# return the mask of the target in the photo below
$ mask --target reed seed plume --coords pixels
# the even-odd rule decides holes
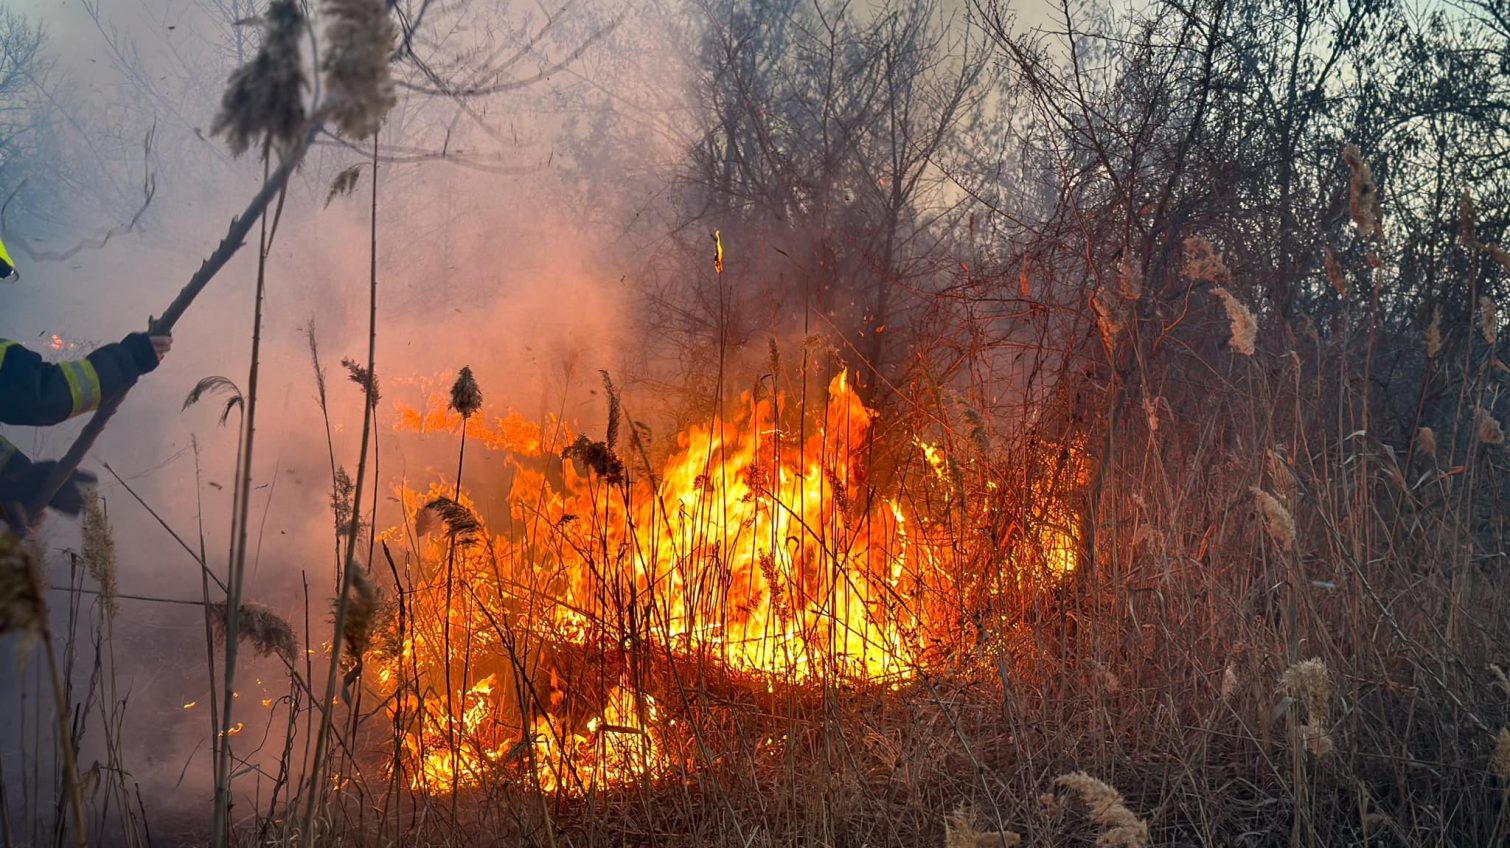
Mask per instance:
[[[465,536],[481,530],[481,523],[472,511],[458,502],[448,497],[437,497],[426,504],[422,510],[439,518],[445,525],[449,534],[455,536]],[[423,531],[416,531],[423,535]],[[417,528],[420,523],[417,519]]]
[[[1314,658],[1293,664],[1283,672],[1279,680],[1279,692],[1299,701],[1305,709],[1306,720],[1301,729],[1302,739],[1313,755],[1321,757],[1333,750],[1333,741],[1324,729],[1328,711],[1328,703],[1334,693],[1334,686],[1330,670],[1322,660]]]
[[[1364,236],[1372,236],[1379,240],[1383,240],[1380,205],[1377,187],[1368,164],[1364,160],[1360,151],[1355,145],[1350,143],[1344,146],[1343,157],[1351,172],[1350,200],[1349,209],[1351,219],[1360,234]]]
[[[1224,669],[1219,692],[1222,700],[1229,701],[1235,694],[1240,682],[1237,672],[1235,660],[1229,660]]]
[[[944,816],[944,848],[1014,848],[1022,843],[1022,838],[1020,834],[1010,831],[992,831],[983,829],[973,808],[967,805],[963,805]]]
[[[1130,254],[1125,254],[1120,263],[1119,267],[1118,282],[1121,295],[1128,300],[1137,300],[1141,298],[1143,290],[1143,274],[1141,262]]]
[[[1510,678],[1502,667],[1497,664],[1489,664],[1489,672],[1494,676],[1497,687],[1503,692],[1505,696],[1510,697]]]
[[[353,560],[348,567],[348,592],[346,614],[342,629],[343,643],[349,659],[360,658],[366,651],[371,641],[372,630],[379,601],[379,594],[376,587],[360,564]],[[338,598],[332,605],[333,610],[340,603]]]
[[[1212,293],[1221,299],[1231,326],[1230,346],[1236,352],[1250,357],[1255,353],[1258,326],[1256,318],[1249,308],[1222,286],[1212,288]]]
[[[342,365],[347,369],[350,380],[362,388],[369,404],[374,408],[377,407],[380,396],[378,380],[374,371],[369,371],[366,366],[351,358],[342,358]]]
[[[1481,245],[1477,238],[1475,209],[1470,191],[1464,190],[1460,197],[1459,208],[1459,219],[1458,240],[1460,245],[1471,251],[1479,249]]]
[[[1502,728],[1497,736],[1494,750],[1491,760],[1491,769],[1503,786],[1510,787],[1510,729]]]
[[[1435,461],[1437,452],[1437,441],[1435,432],[1431,427],[1423,426],[1418,429],[1417,434],[1417,443],[1419,452],[1433,461]]]
[[[1475,409],[1475,423],[1477,440],[1481,443],[1487,445],[1499,445],[1504,443],[1505,435],[1501,423],[1487,410],[1480,406]]]
[[[1088,807],[1092,821],[1100,827],[1101,831],[1096,840],[1098,848],[1145,848],[1149,841],[1148,825],[1128,809],[1122,796],[1115,788],[1083,772],[1075,772],[1057,777],[1054,784],[1073,792]]]
[[[1440,307],[1434,307],[1426,332],[1426,352],[1429,359],[1434,359],[1440,352],[1443,345],[1443,338],[1441,328],[1441,312]]]
[[[1222,256],[1210,242],[1203,237],[1188,237],[1183,242],[1184,262],[1182,270],[1183,275],[1191,280],[1208,282],[1218,286],[1230,283],[1231,274]]]
[[[107,615],[113,617],[118,613],[117,564],[117,555],[111,528],[102,503],[97,494],[91,491],[86,495],[81,522],[83,542],[82,559],[87,570],[99,588],[101,601]]]
[[[325,0],[322,4],[326,45],[323,60],[328,103],[332,119],[344,134],[352,138],[365,138],[375,133],[396,101],[393,82],[388,68],[396,33],[386,0]]]
[[[1272,495],[1257,487],[1251,487],[1259,513],[1263,519],[1266,532],[1280,548],[1288,552],[1295,549],[1297,535],[1296,526],[1290,512]]]
[[[451,390],[451,408],[458,412],[465,418],[469,417],[481,408],[483,397],[477,382],[470,367],[464,366],[460,370]]]
[[[251,643],[259,656],[277,655],[291,665],[298,652],[296,638],[292,627],[281,617],[266,607],[253,603],[244,603],[239,606],[238,620],[239,638]],[[223,602],[210,603],[206,610],[217,638],[223,643],[226,636],[228,606]]]
[[[1490,296],[1485,295],[1480,297],[1479,306],[1481,331],[1486,343],[1492,346],[1497,342],[1499,319],[1497,303]]]
[[[0,634],[19,633],[37,635],[45,632],[47,627],[47,613],[40,566],[34,551],[15,535],[9,532],[0,532]]]
[[[1097,325],[1104,345],[1108,352],[1114,350],[1118,338],[1125,328],[1127,313],[1121,303],[1113,303],[1099,292],[1091,296],[1091,303],[1097,318]]]
[[[227,399],[219,418],[220,424],[224,425],[232,411],[239,408],[244,409],[244,398],[239,388],[231,379],[221,376],[209,376],[198,381],[185,398],[181,411],[185,411],[207,397],[219,394],[227,395]]]
[[[1330,245],[1325,245],[1323,249],[1323,259],[1326,276],[1340,298],[1347,298],[1347,280],[1334,251]]]
[[[1278,497],[1284,504],[1294,505],[1298,486],[1298,481],[1288,462],[1279,450],[1271,448],[1266,451],[1267,470]]]
[[[348,530],[353,516],[353,501],[355,486],[354,482],[344,466],[337,469],[332,482],[331,505],[336,531],[341,532]]]
[[[608,418],[606,427],[605,444],[610,451],[616,447],[621,415],[621,402],[619,394],[612,382],[609,373],[605,370],[600,370],[600,373],[608,403]]]
[[[211,125],[211,134],[224,134],[233,153],[239,155],[264,138],[283,146],[293,145],[303,130],[306,118],[303,93],[306,84],[300,50],[306,19],[295,0],[274,0],[262,18],[263,40],[253,58],[232,73],[222,99],[221,106]]]

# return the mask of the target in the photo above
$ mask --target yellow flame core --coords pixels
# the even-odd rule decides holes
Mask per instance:
[[[488,426],[472,415],[467,436],[509,451],[512,475],[505,526],[452,533],[424,515],[424,503],[456,491],[438,483],[426,492],[400,489],[410,526],[388,530],[385,539],[421,538],[404,639],[379,654],[376,678],[405,737],[407,757],[395,765],[414,788],[446,792],[510,772],[531,775],[543,790],[575,792],[669,774],[682,763],[670,718],[653,696],[667,663],[695,661],[764,686],[818,679],[863,679],[891,684],[907,679],[959,628],[959,573],[949,565],[950,537],[898,500],[876,497],[866,478],[866,444],[874,417],[840,372],[831,382],[822,415],[805,418],[779,397],[743,398],[738,415],[686,430],[660,470],[614,485],[580,461],[558,461],[544,434],[560,426],[530,427],[513,415]],[[421,431],[460,430],[461,419],[443,412],[401,411],[400,427]],[[1044,568],[1060,573],[1073,569],[1076,546],[1067,531],[1044,546]],[[930,469],[947,483],[939,448],[918,440]],[[464,490],[457,500],[475,513],[477,507]]]

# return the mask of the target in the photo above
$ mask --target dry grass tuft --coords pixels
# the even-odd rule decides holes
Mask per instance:
[[[1266,531],[1278,546],[1287,552],[1295,549],[1297,536],[1296,527],[1291,513],[1272,495],[1257,487],[1251,487],[1259,513],[1263,517]]]
[[[465,418],[475,413],[481,408],[483,397],[470,367],[462,367],[451,389],[451,408],[457,411]]]
[[[253,59],[232,72],[218,112],[211,125],[212,134],[224,133],[232,152],[239,155],[264,138],[283,145],[293,144],[303,130],[306,118],[302,92],[306,84],[299,47],[306,20],[298,4],[292,0],[275,0],[263,15],[263,42]]]
[[[1235,352],[1251,357],[1255,352],[1258,327],[1256,318],[1249,308],[1223,287],[1217,286],[1212,289],[1212,293],[1222,300],[1224,308],[1231,325],[1231,334],[1230,345]]]
[[[332,119],[344,134],[353,138],[365,138],[375,133],[396,100],[393,83],[388,68],[396,33],[386,0],[325,0],[322,6],[325,19],[326,53],[322,61]]]
[[[297,642],[292,628],[285,620],[269,609],[258,604],[245,603],[239,606],[238,619],[239,638],[249,641],[260,656],[278,655],[291,665],[297,653]],[[218,639],[224,642],[227,626],[226,620],[228,608],[224,602],[209,604],[207,611]]]
[[[1183,240],[1184,256],[1184,264],[1182,270],[1183,275],[1192,280],[1209,282],[1219,286],[1229,283],[1231,279],[1230,271],[1226,265],[1222,256],[1208,240],[1202,237],[1190,237]]]
[[[944,821],[945,830],[944,848],[1014,848],[1022,843],[1022,838],[1020,834],[1010,831],[990,831],[982,829],[975,811],[967,805],[962,805],[953,812],[945,814]]]
[[[12,633],[40,634],[46,631],[47,614],[40,567],[34,552],[20,539],[11,532],[0,533],[0,635]]]
[[[1505,435],[1501,424],[1491,413],[1480,406],[1475,408],[1475,421],[1477,439],[1480,443],[1488,445],[1499,445],[1504,443]]]
[[[1351,172],[1350,213],[1352,221],[1361,235],[1383,240],[1380,205],[1377,187],[1373,179],[1370,168],[1355,145],[1350,143],[1344,146],[1343,157]]]
[[[1126,807],[1124,799],[1115,788],[1083,772],[1077,772],[1056,777],[1055,784],[1074,792],[1089,809],[1091,818],[1101,829],[1095,844],[1101,848],[1143,848],[1149,844],[1148,824],[1136,816]]]
[[[101,601],[107,616],[114,617],[118,612],[117,555],[110,525],[101,501],[92,490],[86,497],[82,517],[82,528],[83,544],[82,559],[86,569],[99,587]]]

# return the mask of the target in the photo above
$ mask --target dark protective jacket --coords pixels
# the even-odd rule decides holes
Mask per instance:
[[[157,367],[158,360],[147,333],[133,333],[118,343],[104,345],[82,359],[57,363],[45,363],[40,355],[14,342],[0,339],[0,423],[34,426],[51,425],[98,408],[102,401],[119,395],[131,387],[139,377]],[[41,464],[32,462],[0,436],[0,502],[29,501],[45,472]]]

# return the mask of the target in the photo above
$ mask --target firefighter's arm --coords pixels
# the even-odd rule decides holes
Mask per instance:
[[[135,332],[118,343],[102,346],[83,359],[54,364],[44,362],[38,354],[12,342],[0,341],[0,422],[34,426],[51,425],[97,408],[103,400],[113,397],[129,389],[141,375],[155,369],[159,360],[158,349],[148,335]]]

